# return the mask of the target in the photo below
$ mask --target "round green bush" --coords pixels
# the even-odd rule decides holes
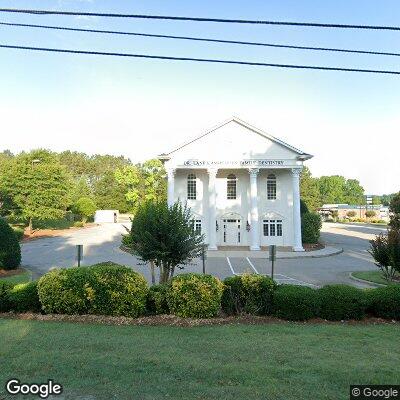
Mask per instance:
[[[13,230],[15,234],[18,241],[21,241],[23,239],[24,235],[24,229],[20,227],[13,227]]]
[[[9,292],[12,288],[12,286],[9,282],[0,281],[0,312],[6,312],[10,310]]]
[[[38,285],[39,298],[43,309],[46,313],[75,314],[92,314],[135,317],[142,315],[145,311],[148,288],[145,278],[140,274],[127,267],[111,263],[101,263],[93,266],[67,269],[60,269],[49,272],[40,279]]]
[[[35,312],[41,312],[41,306],[38,295],[37,280],[32,282],[15,285],[9,292],[10,309],[16,312],[26,312],[30,311]]]
[[[301,321],[310,319],[318,316],[319,308],[320,307],[318,294],[316,290],[306,286],[288,285],[279,286],[274,295],[274,315],[280,318],[293,321]]]
[[[146,308],[148,313],[152,315],[165,314],[169,314],[170,311],[168,305],[167,298],[168,284],[161,284],[157,285],[154,285],[150,287],[147,298],[147,303]]]
[[[276,286],[275,282],[270,277],[254,274],[245,274],[226,278],[224,282],[225,287],[222,299],[222,308],[224,312],[230,315],[234,314],[238,314],[243,312],[256,315],[271,315],[273,308],[273,297]]]
[[[364,318],[366,314],[367,302],[367,296],[365,291],[351,286],[338,284],[340,285],[328,285],[318,290],[318,294],[320,303],[320,311],[319,316],[324,319],[337,321],[342,320],[356,319],[357,320]]]
[[[373,316],[388,319],[400,320],[400,285],[389,285],[391,286],[377,288],[369,291],[368,293],[369,301],[369,310]]]
[[[203,318],[209,318],[217,315],[221,306],[221,301],[224,285],[219,279],[209,275],[205,275],[191,273],[179,275],[171,280],[167,293],[167,299],[169,308],[172,314],[182,317]]]
[[[20,264],[21,260],[21,251],[19,241],[14,231],[8,223],[4,219],[0,218],[0,268],[8,270],[17,268]]]

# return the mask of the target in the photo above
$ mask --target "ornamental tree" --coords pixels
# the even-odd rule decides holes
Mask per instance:
[[[95,213],[97,208],[95,203],[91,198],[87,197],[83,197],[76,201],[76,202],[73,206],[73,212],[81,216],[83,224],[84,223],[86,223],[87,219],[93,217]]]
[[[0,181],[0,192],[5,193],[13,204],[13,213],[22,217],[29,221],[29,231],[32,231],[32,223],[34,219],[41,220],[62,218],[70,202],[69,198],[70,180],[68,173],[58,160],[56,155],[46,150],[36,150],[29,153],[22,153],[15,157],[8,165],[8,169],[1,172]]]
[[[124,242],[131,250],[134,255],[145,262],[153,263],[160,270],[159,282],[164,283],[173,277],[176,268],[182,268],[195,258],[201,255],[203,244],[203,235],[196,232],[193,228],[192,220],[193,218],[189,209],[178,202],[169,207],[166,202],[161,202],[147,201],[139,206],[133,220],[128,240]]]

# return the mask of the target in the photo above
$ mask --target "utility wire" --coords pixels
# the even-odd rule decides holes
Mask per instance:
[[[55,15],[78,16],[92,16],[101,17],[124,18],[149,19],[160,20],[188,21],[201,22],[229,23],[246,24],[274,25],[295,26],[329,28],[354,29],[385,30],[400,31],[400,26],[388,26],[366,25],[347,24],[325,23],[299,22],[278,21],[258,20],[229,19],[217,18],[190,17],[176,16],[153,15],[137,14],[104,13],[65,11],[43,10],[22,9],[0,8],[0,12],[41,15]]]
[[[144,37],[161,38],[208,42],[256,46],[260,46],[278,48],[283,48],[305,50],[336,52],[350,53],[374,55],[395,56],[400,56],[400,53],[384,52],[360,50],[336,48],[316,47],[291,45],[287,45],[271,43],[241,41],[207,38],[167,35],[132,32],[105,30],[79,28],[59,26],[54,26],[31,24],[0,22],[0,25],[7,26],[36,28],[79,32],[123,35]]]
[[[49,48],[25,46],[0,44],[0,48],[4,48],[13,49],[46,52],[61,53],[80,54],[123,57],[138,58],[181,61],[187,61],[208,63],[231,64],[268,67],[272,67],[292,69],[301,69],[318,70],[331,71],[354,72],[366,73],[385,74],[400,75],[400,71],[363,69],[355,68],[333,67],[304,65],[284,64],[271,63],[253,62],[233,60],[210,59],[183,57],[179,57],[155,55],[136,54],[130,53],[106,52],[80,50]]]

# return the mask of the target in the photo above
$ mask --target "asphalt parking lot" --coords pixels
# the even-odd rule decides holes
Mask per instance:
[[[343,248],[343,253],[327,257],[317,258],[310,258],[280,259],[276,260],[274,278],[280,283],[298,284],[316,287],[331,283],[345,283],[357,286],[368,286],[353,280],[349,277],[350,272],[377,269],[368,253],[369,240],[387,229],[383,226],[348,224],[328,224],[324,223],[321,238],[325,244],[339,248]],[[134,257],[120,250],[121,236],[125,231],[123,224],[105,224],[100,226],[80,230],[72,231],[61,237],[46,238],[24,243],[22,247],[22,264],[32,271],[34,278],[38,277],[55,267],[70,267],[76,265],[76,244],[84,244],[84,264],[88,265],[104,261],[111,261],[129,266],[142,273],[150,280],[149,268]],[[209,256],[206,261],[206,272],[222,278],[247,272],[271,275],[271,263],[267,258],[237,257],[215,257]],[[202,272],[202,260],[196,260],[176,273],[189,272]]]

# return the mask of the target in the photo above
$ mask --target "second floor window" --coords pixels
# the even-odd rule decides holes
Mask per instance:
[[[267,178],[267,199],[270,200],[275,200],[276,198],[276,176],[273,174],[269,174]]]
[[[190,200],[196,200],[197,198],[197,188],[196,175],[194,174],[189,174],[187,178],[187,198]]]
[[[230,174],[227,178],[227,199],[236,199],[237,197],[237,180],[235,175],[234,174]]]

